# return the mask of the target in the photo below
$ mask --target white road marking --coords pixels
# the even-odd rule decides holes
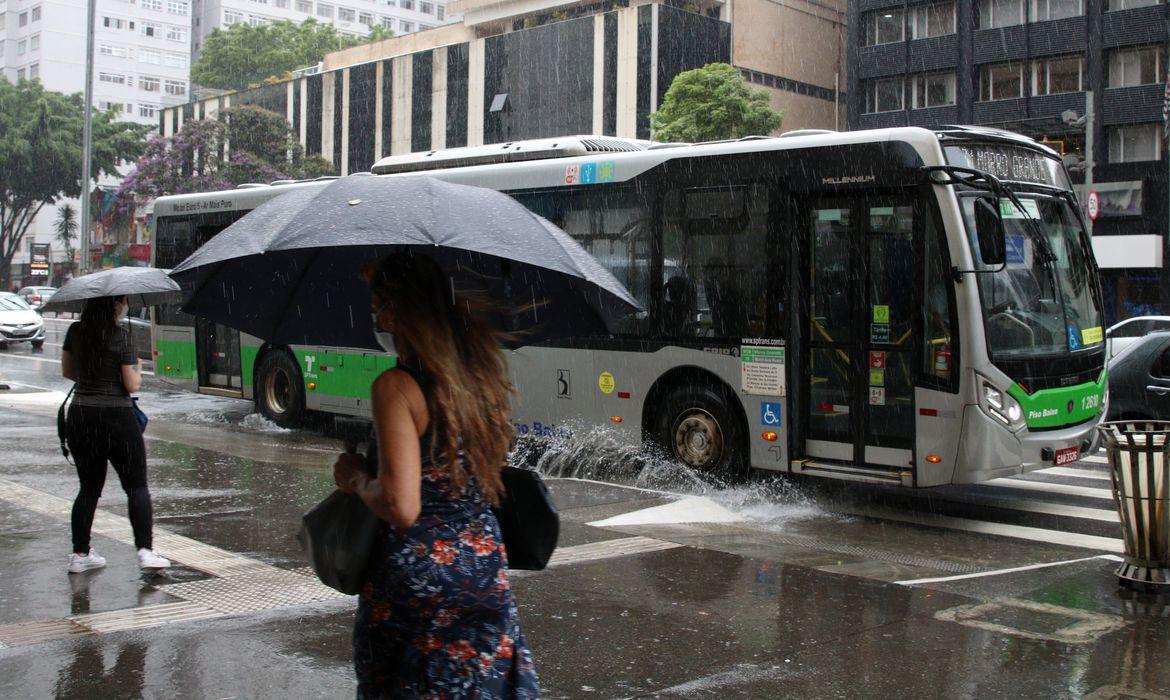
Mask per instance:
[[[1108,460],[1106,456],[1092,455],[1083,457],[1082,457],[1080,461],[1101,464],[1108,464]]]
[[[1041,471],[1031,473],[1036,474],[1041,474],[1057,476],[1064,476],[1077,478],[1110,481],[1111,478],[1108,472],[1098,470],[1061,467],[1055,467]]]
[[[1092,642],[1107,634],[1124,628],[1127,623],[1123,617],[1016,598],[1002,598],[984,603],[970,604],[939,611],[933,615],[936,619],[1003,634],[1039,640],[1053,641],[1069,644]],[[1009,626],[995,620],[1004,608],[1015,608],[1032,612],[1067,617],[1071,623],[1056,630],[1042,631]]]
[[[1112,490],[1104,488],[1098,488],[1052,483],[1020,480],[1011,478],[1002,478],[984,482],[981,486],[996,488],[1006,488],[1031,491],[1039,491],[1054,494],[1077,496],[1105,500],[1113,502]]]
[[[1100,559],[1118,562],[1124,561],[1121,557],[1114,555],[1098,555],[1089,557],[1067,560],[1035,564],[976,573],[940,577],[895,581],[899,585],[915,585],[948,582],[1028,571],[1061,566]]]
[[[1106,522],[1118,523],[1120,521],[1115,509],[1103,509],[1074,506],[1029,499],[998,499],[992,498],[987,504],[993,507],[1052,515],[1063,517],[1078,518]]]

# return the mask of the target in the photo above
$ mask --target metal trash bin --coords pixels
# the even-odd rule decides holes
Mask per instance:
[[[1170,590],[1170,421],[1115,421],[1101,424],[1099,428],[1108,457],[1113,490],[1123,532],[1125,552],[1124,560],[1117,571],[1121,584],[1142,590]]]

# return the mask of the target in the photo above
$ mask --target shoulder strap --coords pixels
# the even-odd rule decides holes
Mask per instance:
[[[59,407],[57,417],[57,428],[61,451],[67,462],[73,463],[69,458],[70,454],[67,442],[67,406],[76,387],[76,382],[67,393],[62,403]]]

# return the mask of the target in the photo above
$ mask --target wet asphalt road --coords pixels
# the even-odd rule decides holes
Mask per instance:
[[[764,480],[725,489],[700,489],[670,475],[637,481],[655,490],[630,488],[631,478],[604,470],[612,461],[600,444],[586,473],[619,483],[567,478],[550,481],[565,523],[557,564],[547,571],[517,574],[514,583],[543,686],[548,697],[1031,697],[1170,697],[1170,599],[1120,592],[1113,575],[1116,527],[1102,517],[1092,462],[1064,483],[1040,474],[1026,481],[1062,488],[1001,486],[909,496],[805,481]],[[340,443],[318,432],[288,433],[258,420],[244,402],[173,392],[148,377],[141,401],[151,418],[148,447],[158,549],[177,563],[165,574],[146,576],[135,568],[122,495],[111,473],[95,527],[95,548],[110,560],[106,570],[67,576],[68,508],[77,484],[56,447],[54,413],[67,383],[59,377],[58,345],[65,323],[49,322],[54,329],[42,354],[22,346],[0,352],[0,379],[14,388],[0,393],[0,697],[106,697],[287,698],[353,696],[349,636],[354,602],[314,586],[293,537],[300,513],[331,490],[328,465]]]

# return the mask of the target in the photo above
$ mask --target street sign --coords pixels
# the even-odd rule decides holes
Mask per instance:
[[[30,276],[39,277],[48,277],[50,272],[50,264],[51,244],[37,244],[35,243],[30,246],[30,259],[29,272]]]
[[[1095,221],[1099,212],[1099,199],[1097,191],[1092,191],[1088,193],[1087,200],[1087,213],[1090,220]]]

